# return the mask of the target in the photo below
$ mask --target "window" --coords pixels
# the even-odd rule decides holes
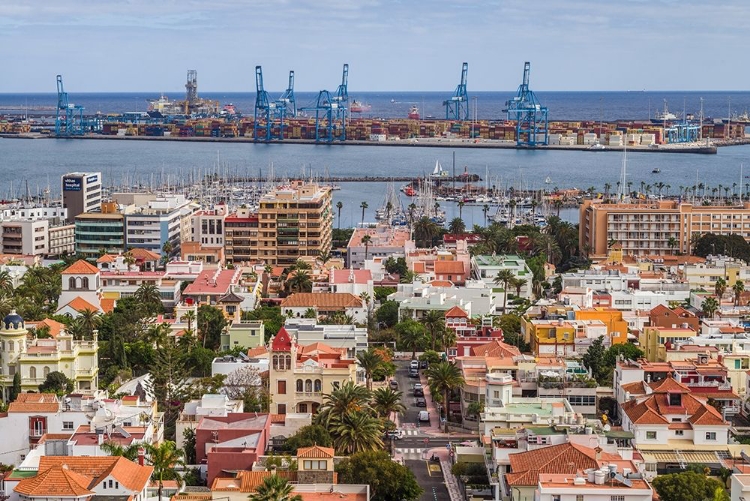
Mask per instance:
[[[277,413],[280,414],[286,414],[286,404],[277,404]]]
[[[36,379],[37,375],[37,371],[36,367],[31,366],[29,370],[29,377],[32,379]]]
[[[584,500],[584,496],[579,494],[580,495],[576,495],[576,501],[582,501]]]
[[[705,436],[706,438],[706,440],[715,441],[717,436],[716,432],[706,432]]]
[[[552,497],[552,501],[561,501],[561,496],[559,495],[553,495]]]
[[[305,460],[303,464],[303,470],[327,470],[327,461],[323,460],[317,461],[319,460]]]
[[[684,430],[676,430],[675,433],[676,436],[683,436],[684,434]]]
[[[296,384],[296,392],[300,393],[303,392],[303,382],[301,379],[297,379]]]
[[[610,496],[610,501],[625,501],[625,496],[623,495],[613,495],[615,496]]]
[[[647,431],[646,434],[646,439],[649,440],[656,440],[657,436],[657,432],[655,431]]]
[[[72,421],[64,421],[63,424],[63,430],[72,430],[74,429],[74,425]]]
[[[281,381],[277,381],[277,394],[281,395],[285,395],[286,393],[286,381],[284,380],[279,380]]]

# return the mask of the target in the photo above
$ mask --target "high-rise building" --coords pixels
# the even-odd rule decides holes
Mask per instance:
[[[126,251],[124,226],[124,215],[118,211],[117,206],[114,202],[106,202],[101,204],[102,213],[90,213],[80,214],[75,217],[75,252],[90,258],[98,258],[102,252],[115,254]]]
[[[146,249],[157,254],[170,255],[179,254],[181,242],[182,222],[185,217],[189,218],[190,212],[183,210],[191,204],[183,195],[167,195],[148,201],[145,206],[135,208],[125,216],[126,247]],[[168,243],[169,253],[165,252],[165,245]]]
[[[299,259],[307,257],[315,258],[322,252],[330,252],[332,231],[332,194],[330,188],[321,186],[315,183],[305,183],[301,181],[295,181],[291,185],[275,189],[261,198],[258,213],[257,259],[272,265],[288,266],[293,264]]]
[[[724,235],[738,235],[750,241],[750,203],[734,206],[706,206],[669,200],[650,201],[630,204],[622,203],[604,203],[594,200],[585,200],[580,207],[579,243],[581,250],[590,256],[602,257],[607,255],[610,248],[615,244],[620,244],[623,255],[642,256],[647,255],[656,256],[677,253],[688,253],[691,249],[693,238],[709,233]]]
[[[258,214],[251,212],[249,208],[241,207],[234,213],[227,216],[225,220],[225,254],[227,263],[240,263],[244,261],[258,261],[258,229],[259,223]]]
[[[102,199],[102,185],[100,172],[75,172],[62,175],[62,199],[63,207],[67,209],[67,222],[72,223],[75,219],[75,217],[83,213],[94,212],[99,209]]]

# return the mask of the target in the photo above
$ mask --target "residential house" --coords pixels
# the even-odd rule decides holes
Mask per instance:
[[[512,271],[515,278],[521,280],[526,280],[520,289],[520,293],[512,288],[509,293],[528,299],[532,297],[532,282],[533,274],[523,258],[517,255],[504,255],[500,256],[490,255],[474,255],[471,260],[472,273],[477,278],[485,283],[488,287],[495,288],[502,288],[502,284],[499,285],[494,283],[495,278],[500,271],[504,270],[508,270]]]
[[[292,318],[300,318],[305,316],[309,310],[314,310],[317,318],[339,315],[350,316],[357,323],[363,323],[367,322],[368,309],[361,298],[350,293],[329,293],[325,294],[305,293],[295,293],[288,296],[281,301],[281,309],[283,313]]]

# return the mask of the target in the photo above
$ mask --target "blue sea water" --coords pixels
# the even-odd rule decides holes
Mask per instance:
[[[698,115],[703,97],[704,117],[725,118],[731,113],[740,114],[750,109],[750,91],[727,92],[707,91],[652,91],[636,90],[611,92],[538,92],[537,96],[541,104],[549,108],[549,120],[638,120],[652,118],[657,111],[663,111],[665,99],[671,112]],[[349,92],[350,98],[371,105],[371,110],[361,116],[388,118],[405,118],[413,104],[418,107],[422,116],[446,117],[442,102],[452,96],[450,92]],[[149,100],[158,99],[160,92],[143,92],[139,93],[69,93],[69,101],[85,107],[87,113],[120,113],[130,111],[146,111]],[[506,101],[514,96],[515,92],[469,92],[471,117],[473,117],[475,103],[477,119],[502,119]],[[57,101],[56,93],[43,94],[0,94],[0,114],[3,106],[55,106]],[[232,103],[240,113],[253,115],[255,92],[240,93],[200,92],[200,97],[216,100],[223,104]],[[298,108],[309,105],[317,98],[317,93],[301,92],[296,94]],[[184,94],[167,95],[173,100],[184,99]],[[272,99],[278,97],[281,93],[268,92]]]
[[[268,176],[272,166],[276,178],[299,177],[302,172],[319,176],[420,176],[431,171],[438,160],[450,173],[454,155],[456,172],[467,171],[481,175],[481,184],[524,189],[581,188],[594,187],[602,191],[606,182],[614,187],[619,178],[623,162],[623,153],[611,152],[493,149],[457,149],[414,146],[401,147],[325,145],[177,142],[159,142],[130,140],[0,139],[0,199],[24,194],[28,183],[30,193],[35,194],[49,185],[53,194],[60,194],[60,175],[72,171],[102,171],[105,185],[128,183],[153,184],[170,176],[171,180],[217,171],[231,174]],[[696,113],[703,96],[705,116],[726,117],[730,99],[733,112],[741,113],[750,106],[750,92],[606,92],[549,92],[538,96],[550,109],[550,119],[643,119],[648,118],[650,101],[652,115],[667,98],[671,111],[682,111],[683,98],[687,113]],[[636,190],[642,181],[648,184],[663,182],[671,186],[665,193],[675,194],[680,186],[691,186],[696,183],[740,187],[750,182],[750,146],[721,147],[717,155],[628,152],[627,161],[628,180]],[[429,113],[440,117],[443,93],[350,93],[350,97],[373,105],[368,115],[388,117],[405,116],[412,103]],[[351,226],[361,220],[360,202],[368,202],[365,220],[374,221],[374,210],[383,203],[387,186],[382,183],[346,183],[334,195],[335,201],[343,201],[341,227]],[[155,98],[159,93],[140,94],[70,94],[71,101],[85,106],[88,111],[116,112],[136,110],[145,111],[146,97]],[[513,93],[476,93],[478,118],[498,118],[504,103]],[[51,94],[0,94],[0,106],[54,106],[57,98]],[[200,93],[204,97],[233,103],[243,112],[252,114],[254,94]],[[482,207],[463,208],[463,216],[468,226],[484,223]],[[448,220],[459,215],[456,203],[442,202]],[[577,221],[577,212],[571,209],[560,214],[570,220]],[[304,104],[314,96],[300,93],[297,102]],[[658,166],[661,174],[651,173]],[[405,206],[410,201],[402,196]]]

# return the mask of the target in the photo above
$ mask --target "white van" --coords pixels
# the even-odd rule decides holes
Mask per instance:
[[[419,412],[418,419],[421,422],[429,422],[430,420],[429,416],[429,412],[425,410]]]

